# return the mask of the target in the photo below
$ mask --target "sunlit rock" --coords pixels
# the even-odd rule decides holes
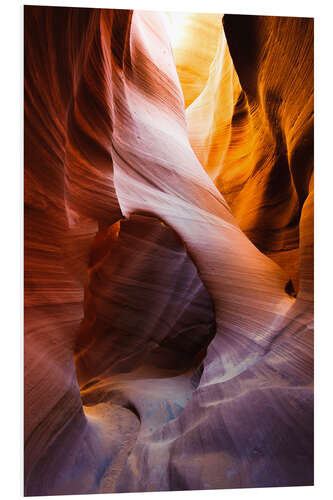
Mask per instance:
[[[171,16],[165,13],[99,9],[29,7],[25,8],[25,494],[30,495],[307,485],[313,482],[313,20],[303,19],[225,15],[199,15]]]

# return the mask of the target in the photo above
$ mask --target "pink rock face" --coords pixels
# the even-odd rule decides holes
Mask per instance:
[[[25,495],[38,495],[304,485],[313,485],[313,23],[311,19],[227,15],[217,26],[215,16],[191,17],[182,44],[172,50],[167,14],[99,9],[25,7],[25,486]],[[202,42],[212,28],[206,55],[213,59],[200,78],[196,72],[205,53]],[[195,58],[187,63],[190,43],[197,44]]]

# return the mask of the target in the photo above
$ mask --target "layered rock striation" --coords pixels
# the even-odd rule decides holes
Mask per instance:
[[[189,15],[182,36],[172,48],[168,15],[150,12],[25,6],[25,420],[25,495],[305,485],[313,485],[313,20],[277,17],[229,16]]]

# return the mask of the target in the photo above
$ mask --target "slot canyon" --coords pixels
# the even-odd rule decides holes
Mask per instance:
[[[24,211],[25,274],[24,359],[24,491],[26,496],[68,494],[163,491],[313,485],[313,19],[222,14],[186,14],[87,8],[24,6]]]

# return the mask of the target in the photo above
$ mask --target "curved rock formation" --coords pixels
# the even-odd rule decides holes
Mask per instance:
[[[313,23],[311,19],[227,15],[223,17],[227,41],[221,35],[220,46],[210,70],[210,76],[204,92],[189,107],[186,114],[191,145],[201,163],[227,201],[240,227],[256,246],[285,269],[293,280],[294,288],[298,290],[299,222],[304,202],[309,193],[309,185],[313,169]]]
[[[171,23],[171,42],[176,66],[184,97],[184,103],[186,108],[195,101],[205,88],[211,71],[211,63],[215,57],[221,33],[222,23],[220,14],[190,14],[170,13]]]
[[[25,7],[25,491],[27,495],[302,485],[313,484],[313,20],[303,19],[227,15],[218,25],[216,16],[189,16],[183,39],[172,50],[168,15],[148,12],[96,9]],[[201,43],[208,29],[210,36],[206,47]],[[198,74],[200,58],[208,62]],[[195,57],[189,54],[192,41]]]

